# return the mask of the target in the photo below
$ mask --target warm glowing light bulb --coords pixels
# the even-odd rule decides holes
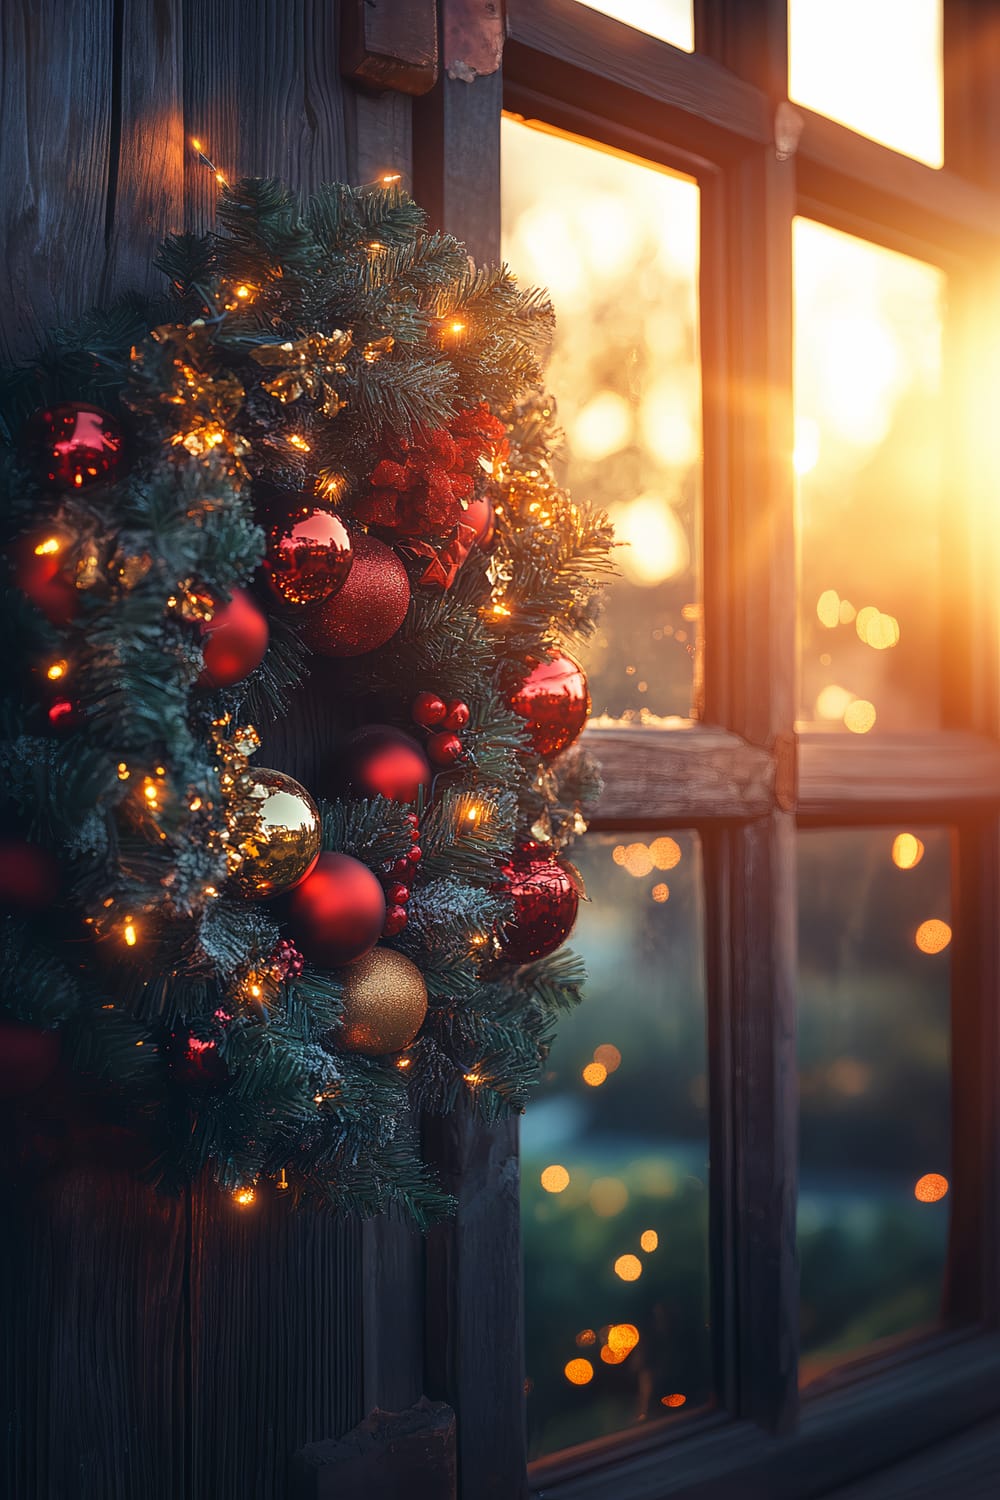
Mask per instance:
[[[559,1164],[553,1164],[546,1167],[540,1175],[540,1183],[545,1191],[552,1194],[558,1194],[565,1190],[570,1182],[570,1175],[567,1169]]]
[[[232,1195],[234,1201],[238,1206],[245,1207],[252,1205],[256,1199],[256,1191],[253,1186],[247,1185],[234,1190]]]
[[[131,917],[126,917],[123,933],[124,940],[127,946],[132,947],[136,945],[137,941],[137,933],[135,925]]]
[[[384,173],[381,178],[382,185],[390,185],[401,180],[401,173]]]
[[[43,556],[52,555],[59,552],[61,548],[60,540],[56,537],[50,536],[34,547],[34,554],[38,556]]]
[[[235,288],[235,295],[241,300],[246,300],[250,298],[252,294],[252,289],[244,283]]]
[[[299,451],[307,453],[311,451],[311,447],[304,437],[297,433],[293,433],[288,435],[287,439],[288,443]]]
[[[203,152],[203,144],[201,140],[195,137],[191,137],[191,145],[193,149],[200,153]]]
[[[67,662],[63,660],[52,663],[47,670],[47,676],[49,680],[58,680],[64,676],[68,668]]]

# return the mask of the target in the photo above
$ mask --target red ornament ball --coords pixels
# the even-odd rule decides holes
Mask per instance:
[[[467,726],[470,720],[470,710],[467,704],[460,700],[451,700],[447,705],[447,711],[442,724],[443,729],[459,732]]]
[[[433,692],[426,691],[418,694],[411,705],[411,715],[415,723],[425,728],[432,728],[442,723],[447,712],[447,706],[444,700]]]
[[[445,768],[455,764],[462,754],[462,743],[456,734],[444,730],[431,736],[427,744],[427,753],[433,763],[439,767]]]
[[[68,538],[54,529],[31,534],[20,539],[14,547],[14,577],[16,585],[36,606],[53,625],[65,625],[75,616],[78,606],[78,596],[75,587],[64,571]]]
[[[207,1093],[222,1089],[229,1081],[230,1075],[220,1050],[220,1024],[206,1019],[181,1024],[171,1034],[167,1049],[171,1077],[181,1086],[193,1092]]]
[[[509,699],[511,708],[526,720],[535,753],[546,759],[556,756],[579,736],[590,713],[591,701],[586,676],[580,664],[559,648],[551,648],[543,659],[530,661],[528,673]]]
[[[35,1091],[45,1083],[57,1067],[60,1053],[60,1039],[58,1031],[41,1029],[12,1019],[4,1019],[0,1024],[0,1098],[7,1099],[22,1097]]]
[[[36,413],[26,428],[25,445],[29,458],[39,469],[45,483],[63,490],[77,490],[103,482],[114,482],[121,472],[123,453],[123,437],[120,426],[112,416],[98,407],[78,402],[68,402]]]
[[[12,907],[22,911],[44,911],[54,903],[59,893],[60,869],[55,857],[46,850],[30,843],[18,841],[3,841],[0,845],[0,905]]]
[[[270,584],[279,598],[289,605],[302,606],[320,603],[336,594],[346,582],[354,562],[354,549],[350,532],[338,516],[322,509],[305,508],[274,527],[270,533],[266,569]]]
[[[320,654],[335,657],[351,657],[367,653],[386,643],[402,625],[410,602],[410,584],[404,565],[395,552],[376,538],[359,533],[354,538],[354,561],[346,580],[338,592],[310,613],[303,623],[303,637],[307,645]]]
[[[200,686],[218,688],[231,686],[242,680],[260,664],[266,652],[269,639],[269,629],[266,617],[246,592],[238,588],[233,590],[230,602],[214,610],[211,620],[202,622],[203,651],[204,667],[197,681]]]
[[[346,789],[354,796],[368,798],[379,796],[401,803],[415,802],[421,789],[428,792],[431,779],[431,770],[427,757],[419,743],[408,734],[387,725],[370,725],[355,732],[347,742],[340,760],[341,776]]]
[[[464,513],[461,522],[476,529],[475,544],[484,551],[488,550],[494,540],[496,520],[493,504],[489,498],[484,496],[471,502]]]
[[[386,897],[389,907],[406,905],[410,897],[410,888],[401,881],[395,881],[386,888]]]
[[[323,852],[312,872],[289,896],[289,918],[297,946],[308,959],[324,967],[339,967],[354,962],[374,946],[382,932],[386,916],[386,903],[381,884],[368,867],[352,857],[340,853]]]
[[[515,851],[509,863],[502,868],[502,888],[513,902],[513,913],[500,934],[503,956],[521,963],[541,958],[552,952],[566,940],[575,922],[579,900],[577,886],[568,863],[540,844],[527,843]]]

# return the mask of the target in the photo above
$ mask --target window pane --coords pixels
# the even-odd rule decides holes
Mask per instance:
[[[573,946],[586,960],[589,977],[584,1005],[562,1019],[545,1081],[526,1111],[521,1137],[529,1450],[533,1458],[650,1420],[668,1421],[708,1400],[710,1393],[708,1230],[708,1144],[701,848],[694,833],[673,833],[640,841],[588,835],[578,862],[594,902],[582,905]]]
[[[942,329],[946,285],[943,273],[930,265],[802,218],[794,222],[796,471],[798,475],[800,539],[800,714],[804,725],[862,733],[938,726],[940,719],[942,609],[941,584],[943,461]]]
[[[609,510],[622,546],[616,555],[622,577],[609,589],[601,629],[583,653],[596,714],[627,718],[690,714],[701,642],[701,427],[697,311],[699,201],[697,187],[685,178],[506,117],[502,135],[504,257],[524,281],[550,287],[560,319],[548,373],[566,433],[565,477],[572,489]]]
[[[938,168],[943,164],[942,0],[789,0],[789,92],[792,99],[874,140]]]
[[[578,0],[588,7],[686,51],[694,51],[694,33],[693,0]]]
[[[950,1125],[950,845],[948,830],[936,829],[809,831],[799,837],[799,1057],[801,1090],[799,1236],[801,1292],[802,1379],[807,1382],[844,1356],[858,1353],[883,1338],[929,1327],[939,1316],[949,1221]]]

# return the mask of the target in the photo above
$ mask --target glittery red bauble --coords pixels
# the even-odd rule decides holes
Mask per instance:
[[[55,857],[46,850],[30,843],[17,841],[3,841],[0,845],[0,905],[14,907],[23,911],[43,911],[53,904],[58,895],[60,883],[60,869]]]
[[[571,657],[557,648],[551,648],[543,659],[529,662],[529,671],[509,700],[512,709],[526,720],[535,752],[541,757],[550,758],[560,753],[578,737],[590,713],[591,701],[586,677],[580,665]]]
[[[123,452],[123,438],[120,426],[108,413],[97,407],[77,402],[70,402],[36,413],[25,432],[25,448],[30,459],[39,469],[45,483],[66,490],[75,490],[103,482],[115,482],[121,471]]]
[[[15,561],[14,578],[16,585],[54,625],[65,625],[75,616],[78,606],[78,594],[72,582],[65,573],[67,538],[54,531],[40,531],[21,538],[13,548]]]
[[[269,631],[266,617],[246,592],[235,588],[229,603],[215,609],[211,620],[202,623],[204,667],[198,679],[200,686],[219,688],[230,686],[242,680],[260,664],[268,648]]]
[[[55,1070],[59,1060],[60,1042],[58,1031],[45,1030],[10,1019],[4,1019],[0,1024],[0,1098],[10,1099],[27,1095],[40,1087]]]
[[[379,795],[401,803],[415,802],[421,787],[426,792],[430,788],[431,770],[427,757],[419,743],[409,735],[390,726],[370,725],[355,732],[347,742],[339,762],[341,776],[346,790],[353,796],[371,798]]]
[[[475,544],[485,551],[492,545],[495,533],[495,513],[491,500],[485,496],[471,501],[461,520],[476,530]]]
[[[415,697],[411,706],[411,715],[415,723],[426,728],[432,728],[442,723],[447,712],[447,706],[444,700],[433,692],[425,691],[420,693]]]
[[[323,852],[313,871],[289,896],[289,925],[297,945],[308,959],[323,967],[337,967],[352,963],[370,950],[381,935],[386,916],[386,903],[381,884],[368,867],[352,857],[339,853]]]
[[[276,593],[285,603],[296,606],[316,604],[329,598],[342,588],[352,568],[354,557],[352,535],[339,517],[325,510],[305,508],[274,527],[270,533],[266,569],[269,580]]]
[[[502,886],[513,902],[513,914],[504,927],[500,936],[504,956],[522,963],[543,957],[560,946],[572,930],[578,910],[578,892],[567,863],[540,844],[529,843],[518,848],[502,871]]]
[[[439,767],[447,767],[453,765],[460,757],[462,753],[462,744],[458,736],[450,732],[446,731],[431,735],[427,745],[427,752],[432,762]]]
[[[354,538],[354,562],[346,581],[337,594],[319,606],[304,619],[302,633],[307,645],[320,654],[336,657],[352,657],[372,651],[389,640],[403,623],[410,600],[410,586],[405,567],[394,551],[374,537],[358,533]]]
[[[220,1052],[220,1026],[211,1020],[197,1020],[189,1023],[182,1023],[172,1032],[167,1048],[171,1075],[176,1082],[186,1089],[196,1092],[209,1092],[220,1089],[228,1083],[230,1075]]]

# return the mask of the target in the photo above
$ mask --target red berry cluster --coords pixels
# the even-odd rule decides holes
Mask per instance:
[[[431,732],[426,745],[426,752],[432,763],[442,770],[451,766],[464,754],[462,743],[456,732],[465,728],[471,719],[468,705],[459,699],[446,701],[433,692],[425,691],[418,694],[411,705],[411,716],[415,723]]]
[[[458,413],[445,429],[419,429],[410,437],[391,435],[384,440],[381,456],[370,476],[370,490],[355,502],[355,515],[366,524],[408,536],[444,535],[462,519],[464,506],[474,499],[476,482],[482,475],[480,460],[497,456],[504,440],[504,425],[482,404]]]
[[[419,818],[415,812],[406,815],[411,831],[412,846],[406,855],[395,861],[383,865],[385,895],[387,908],[385,921],[382,931],[382,937],[394,937],[406,926],[408,916],[405,905],[410,899],[411,888],[422,854],[419,844]]]

